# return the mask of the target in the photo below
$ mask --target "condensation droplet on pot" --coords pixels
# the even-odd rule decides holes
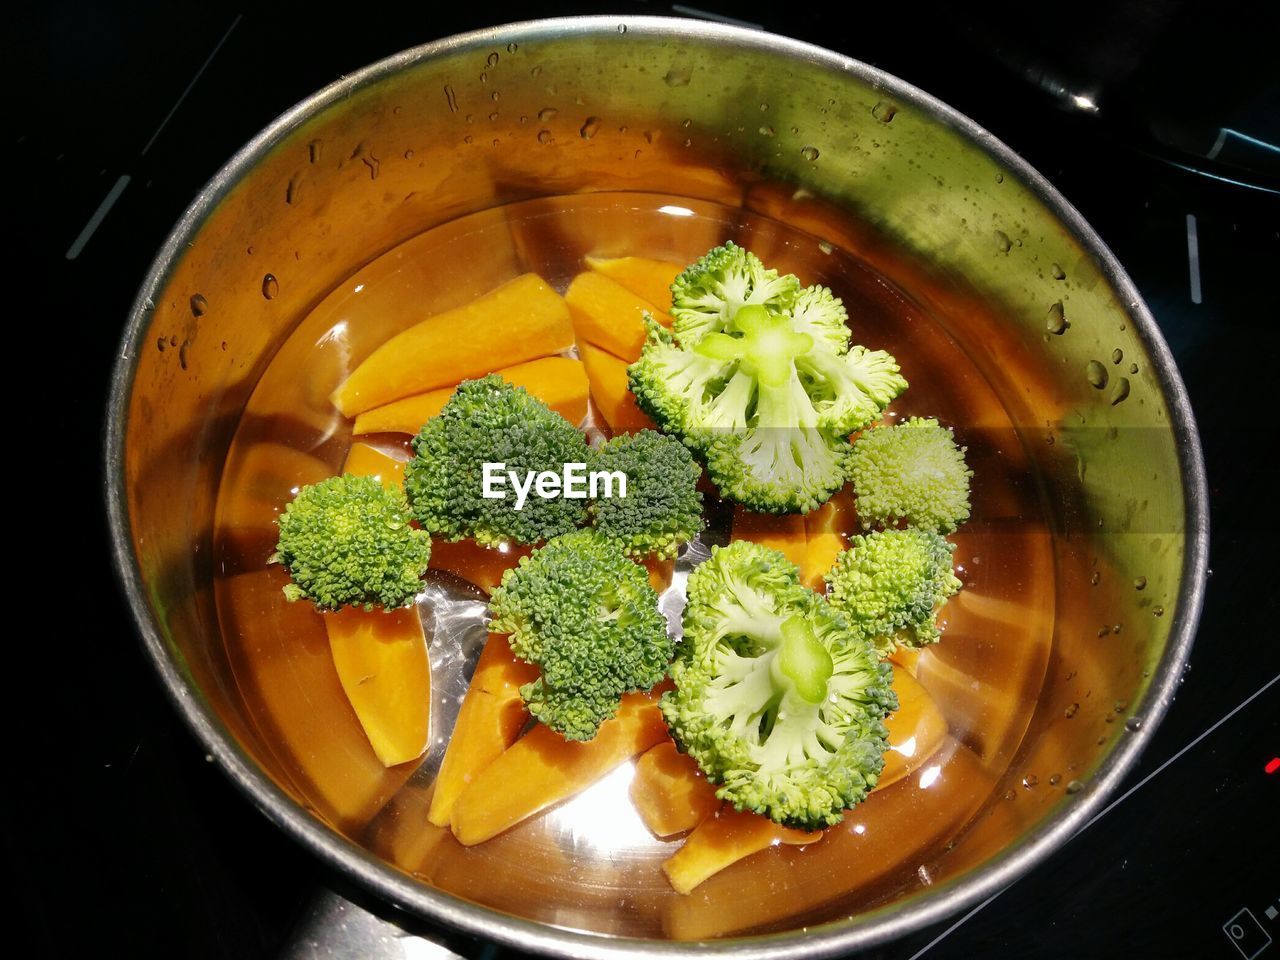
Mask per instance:
[[[1055,773],[1049,777],[1048,781],[1050,786],[1056,787],[1061,781],[1061,775]]]
[[[1100,583],[1101,577],[1100,573],[1095,571],[1091,576],[1090,581],[1091,585],[1096,586]]]
[[[263,278],[261,285],[261,292],[265,299],[270,300],[274,299],[279,293],[279,284],[277,279],[272,273],[267,273]]]
[[[1073,701],[1064,711],[1064,716],[1067,720],[1073,718],[1077,713],[1079,709],[1079,703]]]
[[[498,111],[492,111],[488,116],[489,121],[497,121],[500,115]]]
[[[496,51],[490,53],[486,59],[487,66],[492,67],[496,66],[500,60],[499,55]]]
[[[652,144],[658,136],[653,131],[647,130],[643,132],[643,136],[647,144]]]
[[[1045,325],[1049,333],[1060,336],[1064,334],[1070,325],[1065,316],[1063,303],[1059,301],[1051,305],[1046,316]]]
[[[479,80],[481,84],[487,84],[488,76],[487,72],[482,72],[479,76]]]
[[[995,230],[993,235],[995,240],[996,246],[1000,253],[1006,254],[1012,249],[1012,242],[1009,236],[1003,231],[999,230]]]
[[[887,124],[891,122],[896,115],[897,111],[897,107],[893,104],[887,101],[879,101],[873,106],[872,111],[873,116],[878,120]]]
[[[1134,716],[1127,719],[1124,726],[1130,732],[1135,732],[1141,729],[1142,723],[1142,718]]]
[[[619,34],[624,34],[627,32],[627,28],[626,24],[618,24],[617,30]]]
[[[1147,578],[1144,576],[1139,576],[1134,581],[1134,588],[1139,591],[1144,590],[1147,585]]]
[[[208,302],[205,296],[199,293],[191,295],[190,302],[190,309],[194,317],[198,318],[204,316],[208,308]]]
[[[176,335],[171,335],[168,340],[169,346],[174,347],[178,346],[179,341]]]
[[[1123,351],[1119,348],[1115,348],[1112,353],[1111,356],[1112,363],[1118,365],[1123,359]]]
[[[1054,279],[1060,281],[1065,280],[1066,276],[1065,272],[1059,264],[1055,262],[1051,266],[1051,273]]]
[[[682,128],[689,128],[692,124],[691,118],[684,118],[681,123]]]
[[[500,91],[494,90],[491,94],[491,100],[496,102],[496,101],[500,100]]]
[[[768,102],[760,102],[759,108],[761,112],[767,112],[770,108]]]
[[[295,174],[287,183],[285,195],[286,204],[292,205],[298,197],[301,187],[301,174]]]
[[[404,152],[404,159],[409,160],[414,156],[414,151],[411,149],[409,149]]]
[[[1086,377],[1089,383],[1097,389],[1102,389],[1106,387],[1109,378],[1105,366],[1097,360],[1090,360],[1086,366]]]
[[[1110,399],[1110,403],[1114,406],[1124,401],[1130,395],[1130,383],[1128,379],[1120,376],[1114,385]]]
[[[998,184],[1003,183],[1004,177],[1002,173],[997,173],[994,181]]]
[[[1016,799],[1016,793],[1011,789],[1005,793],[1004,798],[1005,800],[1012,801]]]
[[[1163,606],[1157,605],[1152,610],[1154,616],[1158,617],[1162,617],[1164,612]]]
[[[159,352],[164,352],[167,346],[166,338],[162,335],[157,339],[157,343],[156,345]]]
[[[592,116],[586,118],[579,132],[582,139],[589,140],[597,133],[601,123],[601,118]]]
[[[464,144],[473,144],[474,140],[473,136],[469,135],[465,135],[463,139]]]
[[[691,139],[686,138],[683,142],[683,146],[687,148],[691,147],[692,143]]]
[[[506,48],[508,53],[513,54],[518,50],[518,44],[515,42],[510,42]]]
[[[551,131],[547,129],[538,130],[537,137],[538,142],[542,144],[549,144],[553,139]]]
[[[455,92],[450,85],[445,85],[443,90],[449,110],[454,113],[459,110]]]
[[[834,249],[832,245],[825,241],[820,241],[818,245],[819,251],[828,256],[832,254]]]
[[[191,343],[190,339],[184,339],[179,349],[179,363],[182,370],[188,370],[188,356]]]
[[[800,153],[804,159],[810,162],[814,162],[819,158],[820,154],[819,150],[815,147],[811,146],[806,146],[801,149]]]
[[[380,172],[380,159],[369,154],[367,154],[361,157],[361,161],[368,168],[371,180],[376,180]]]
[[[759,132],[762,136],[771,137],[775,136],[775,131],[773,127],[769,125],[763,125],[759,127]]]
[[[492,140],[492,147],[496,147],[500,146],[500,141],[497,137]]]
[[[1136,362],[1132,362],[1129,366],[1129,373],[1136,375],[1139,371],[1139,367]]]
[[[1066,793],[1071,794],[1075,794],[1083,790],[1084,785],[1081,781],[1073,779],[1066,785]]]
[[[1114,635],[1119,635],[1122,631],[1122,625],[1117,623],[1111,626],[1111,633]]]
[[[314,164],[320,160],[323,149],[323,144],[322,140],[317,139],[308,143],[308,157],[309,163]]]
[[[537,116],[540,121],[547,122],[554,120],[558,113],[558,109],[551,107],[544,107],[539,111]]]
[[[689,85],[691,81],[691,74],[688,69],[677,67],[671,67],[663,77],[664,83],[669,87],[681,87]]]

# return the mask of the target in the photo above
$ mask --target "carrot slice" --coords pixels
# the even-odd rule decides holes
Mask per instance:
[[[573,343],[573,327],[563,300],[539,276],[525,273],[466,305],[431,317],[388,340],[355,369],[331,396],[332,403],[348,418],[400,398],[446,386],[499,369],[562,351]]]
[[[664,326],[671,327],[672,320],[667,314],[602,274],[588,271],[580,274],[572,281],[565,294],[565,301],[572,317],[574,329],[579,343],[586,342],[601,348],[628,362],[637,360],[648,333],[642,316],[647,313]]]
[[[546,357],[493,372],[512,385],[522,387],[574,424],[580,423],[585,416],[587,407],[588,381],[581,361],[566,357]],[[356,435],[387,432],[415,435],[425,422],[440,413],[456,388],[450,386],[403,398],[357,415],[352,432]]]
[[[513,545],[504,550],[482,547],[469,539],[456,542],[433,541],[429,569],[446,570],[466,579],[489,594],[500,584],[505,572],[517,565],[520,559],[531,552],[531,548]]]
[[[425,636],[415,607],[391,611],[349,608],[323,616],[331,653],[343,690],[380,762],[389,767],[418,758],[426,748],[429,733],[430,669]],[[402,481],[404,463],[366,444],[353,444],[348,454],[343,471],[355,475],[379,477],[385,485],[397,485]]]
[[[604,350],[581,341],[578,346],[590,385],[591,396],[609,428],[614,434],[629,433],[644,429],[657,429],[652,420],[637,406],[629,385],[627,373],[627,363]]]
[[[469,846],[484,842],[558,802],[580,792],[622,764],[666,737],[666,728],[654,694],[626,694],[617,715],[603,724],[593,740],[582,742],[568,741],[549,728],[539,724],[478,774],[453,804],[452,830],[460,843]]]
[[[674,889],[681,894],[687,894],[708,878],[745,857],[779,844],[806,845],[822,839],[822,831],[810,832],[784,827],[758,814],[738,811],[726,806],[714,815],[703,820],[684,842],[679,851],[663,864],[663,869]]]
[[[448,826],[457,800],[486,768],[515,742],[529,717],[518,689],[538,676],[538,668],[517,659],[511,652],[506,635],[493,634],[489,637],[478,661],[467,693],[463,701],[436,780],[428,813],[428,820],[438,826]]]
[[[804,517],[807,543],[801,567],[802,582],[811,589],[821,591],[825,589],[824,576],[833,566],[839,553],[848,547],[847,537],[856,531],[857,519],[851,487],[846,486],[818,509]]]
[[[799,566],[805,563],[807,545],[805,516],[799,514],[785,515],[762,514],[749,511],[735,504],[732,526],[732,540],[749,540],[782,552],[790,560]]]
[[[650,303],[658,310],[669,311],[672,305],[671,285],[684,268],[681,264],[665,261],[632,256],[609,258],[589,256],[584,259],[590,269],[612,279],[621,286]]]
[[[715,786],[707,781],[692,758],[680,752],[673,741],[667,740],[650,749],[639,758],[630,790],[631,798],[646,825],[656,836],[665,838],[692,829],[721,805],[715,794]]]
[[[893,688],[899,699],[899,709],[886,718],[885,723],[888,730],[888,748],[884,755],[885,763],[875,790],[881,790],[909,775],[925,763],[945,741],[948,731],[947,720],[922,685],[904,669],[894,669]]]

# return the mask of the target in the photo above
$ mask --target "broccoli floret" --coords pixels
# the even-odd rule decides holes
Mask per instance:
[[[720,784],[716,795],[741,810],[750,810],[792,827],[817,829],[840,822],[844,810],[860,802],[878,781],[887,744],[886,714],[898,708],[889,663],[878,660],[873,645],[824,599],[800,585],[798,568],[780,553],[749,541],[736,541],[713,552],[689,577],[683,642],[671,671],[676,688],[662,697],[661,707],[677,745],[695,759],[710,781]]]
[[[510,385],[496,375],[461,383],[439,414],[426,422],[412,442],[416,455],[406,468],[405,485],[414,516],[430,533],[451,541],[470,538],[487,547],[513,542],[532,544],[570,531],[586,523],[586,499],[528,496],[520,510],[515,509],[516,496],[508,489],[506,499],[483,498],[483,463],[506,463],[506,470],[562,473],[565,463],[586,463],[590,457],[586,441],[577,428],[522,388]]]
[[[798,279],[793,275],[780,276],[776,270],[767,270],[756,256],[730,241],[710,251],[680,274],[672,284],[674,330],[681,343],[690,347],[707,334],[729,330],[740,307],[750,304],[762,305],[774,312],[786,312],[792,307],[800,290]]]
[[[627,477],[627,496],[595,499],[590,508],[595,528],[599,534],[616,543],[630,556],[656,555],[663,558],[674,557],[680,545],[693,539],[703,530],[702,501],[696,485],[702,472],[689,450],[676,439],[647,429],[633,434],[616,437],[604,444],[595,453],[591,469],[601,471],[621,471]]]
[[[965,463],[964,450],[956,445],[952,431],[939,425],[936,419],[912,418],[894,426],[882,425],[866,431],[855,443],[849,461],[849,475],[853,485],[859,515],[865,528],[877,523],[892,525],[902,520],[922,529],[943,533],[953,532],[969,515],[969,481],[973,474]]]
[[[891,356],[857,347],[840,356],[828,349],[829,341],[796,329],[792,316],[752,304],[737,309],[728,332],[705,332],[693,347],[654,326],[639,360],[629,368],[630,385],[638,403],[665,431],[676,434],[705,457],[710,477],[723,495],[757,511],[780,513],[812,510],[843,486],[849,433],[866,425],[907,386]]]
[[[850,331],[847,325],[848,315],[841,299],[837,298],[827,287],[816,285],[801,290],[791,311],[794,328],[799,332],[807,333],[833,353],[840,354],[847,352],[850,344]]]
[[[941,606],[962,587],[953,570],[953,545],[937,533],[910,528],[879,531],[851,538],[849,548],[841,553],[826,578],[828,601],[847,615],[852,624],[873,640],[881,656],[889,656],[898,646],[919,647],[936,642],[940,636],[935,619]]]
[[[278,518],[279,537],[277,548],[269,562],[284,564],[293,581],[282,589],[289,602],[307,598],[322,610],[334,610],[347,605],[393,609],[409,604],[421,588],[420,579],[428,567],[432,543],[427,532],[412,527],[408,505],[401,490],[384,487],[376,477],[341,475],[302,488]]]
[[[514,655],[541,668],[541,677],[520,689],[533,717],[571,740],[593,739],[601,723],[616,714],[623,693],[650,689],[666,675],[673,646],[645,569],[625,557],[617,546],[591,531],[578,531],[550,540],[506,573],[490,599],[490,631],[509,634]]]

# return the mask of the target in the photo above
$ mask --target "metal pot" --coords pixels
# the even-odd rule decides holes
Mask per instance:
[[[1170,353],[1131,281],[1093,231],[1041,175],[975,124],[922,92],[871,67],[802,43],[716,24],[652,18],[585,18],[519,24],[448,39],[399,54],[337,82],[284,114],[239,152],[201,192],[158,254],[134,304],[115,373],[106,450],[115,557],[146,647],[178,709],[215,759],[265,814],[308,848],[389,902],[434,923],[543,952],[567,955],[799,957],[843,953],[903,935],[987,897],[1041,861],[1096,815],[1138,756],[1173,697],[1200,611],[1207,551],[1206,489],[1195,423]],[[608,190],[655,191],[736,206],[784,221],[862,256],[959,339],[1020,427],[1018,436],[1052,512],[1056,615],[1043,683],[1027,732],[977,815],[932,859],[928,882],[884,891],[851,916],[838,903],[805,918],[805,928],[700,944],[619,937],[626,923],[585,929],[535,910],[540,891],[531,883],[525,908],[490,909],[436,888],[376,854],[368,837],[310,805],[247,708],[223,646],[213,594],[214,510],[222,464],[241,412],[267,362],[306,311],[361,264],[435,224],[520,199]],[[486,120],[499,89],[502,109]]]

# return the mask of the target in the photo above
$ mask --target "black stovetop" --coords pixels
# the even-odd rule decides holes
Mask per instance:
[[[17,885],[18,940],[29,930],[32,956],[69,956],[86,946],[124,955],[254,960],[276,956],[315,891],[342,881],[274,829],[210,764],[170,707],[143,656],[110,570],[100,503],[100,431],[108,373],[130,302],[156,248],[193,196],[230,154],[281,111],[338,76],[400,49],[456,32],[536,15],[603,12],[670,14],[671,6],[655,3],[491,5],[474,10],[368,3],[333,15],[306,8],[228,10],[153,3],[122,10],[65,1],[12,14],[10,162],[17,230],[19,314],[10,318],[54,374],[10,393],[18,412],[44,412],[18,441],[41,453],[37,475],[56,477],[57,503],[36,492],[29,513],[66,517],[53,538],[10,532],[36,548],[15,583],[49,582],[51,616],[10,631],[13,778],[3,796],[5,856]],[[1275,59],[1251,56],[1262,34],[1227,3],[1187,15],[1181,3],[1127,5],[1093,22],[1074,6],[1005,23],[910,5],[843,18],[815,9],[800,22],[781,22],[778,10],[717,3],[706,6],[874,63],[947,100],[1023,154],[1081,210],[1133,276],[1175,353],[1201,426],[1211,488],[1213,570],[1201,627],[1181,692],[1145,755],[1104,816],[1039,868],[978,909],[872,954],[882,958],[1107,957],[1280,957],[1280,890],[1280,771],[1266,772],[1280,750],[1280,657],[1273,516],[1276,388],[1280,366],[1280,196],[1227,181],[1258,179],[1162,145],[1149,129],[1167,130],[1169,113],[1151,87],[1169,72],[1118,68],[1168,60],[1170,30],[1185,42],[1204,23],[1200,54],[1185,66],[1234,118],[1278,118]],[[1098,100],[1100,112],[1062,107],[1075,94]],[[1207,168],[1226,180],[1191,173],[1170,162]],[[1213,110],[1213,96],[1199,96],[1187,110]]]

